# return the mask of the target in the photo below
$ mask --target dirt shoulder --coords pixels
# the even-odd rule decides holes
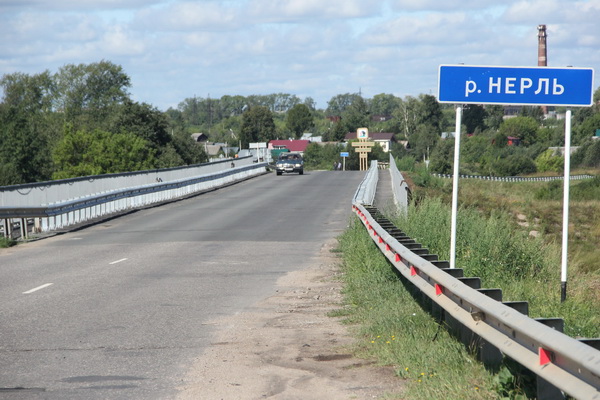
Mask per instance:
[[[353,358],[351,351],[353,340],[348,331],[348,327],[341,324],[339,319],[326,316],[330,311],[339,309],[342,298],[340,293],[341,283],[337,278],[339,261],[331,251],[335,243],[334,239],[323,246],[312,268],[290,273],[279,280],[277,293],[255,305],[251,311],[212,321],[219,328],[211,345],[195,363],[180,389],[179,400],[198,399],[276,399],[295,400],[326,399],[330,400],[355,399],[375,399],[402,391],[402,379],[395,377],[393,368],[376,366],[374,361]]]

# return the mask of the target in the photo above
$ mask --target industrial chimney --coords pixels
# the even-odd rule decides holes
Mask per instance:
[[[546,25],[538,25],[537,30],[538,28],[538,66],[547,66],[547,45],[546,40],[547,36],[546,31]]]

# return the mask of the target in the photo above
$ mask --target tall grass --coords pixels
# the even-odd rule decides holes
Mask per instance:
[[[0,236],[0,248],[5,248],[13,246],[16,242],[13,240],[11,240],[3,236]]]
[[[405,380],[405,389],[403,393],[388,396],[388,398],[431,399],[492,399],[497,397],[493,377],[465,350],[464,346],[451,337],[414,299],[405,285],[409,285],[395,273],[393,268],[376,247],[362,225],[355,220],[348,229],[339,239],[343,259],[345,308],[335,314],[345,316],[347,322],[353,325],[359,340],[357,347],[358,354],[366,358],[376,358],[380,364],[394,366],[398,376]]]
[[[600,337],[600,302],[594,300],[584,291],[571,291],[565,303],[560,303],[560,248],[555,244],[544,243],[542,239],[529,237],[525,231],[515,229],[513,222],[506,213],[492,212],[487,216],[472,208],[464,208],[459,210],[457,221],[457,231],[456,266],[465,269],[465,276],[480,276],[484,287],[503,289],[504,299],[515,301],[528,301],[530,305],[530,316],[535,317],[561,317],[565,319],[565,333],[575,337]],[[422,200],[418,207],[412,206],[406,216],[398,215],[396,222],[401,229],[444,259],[448,259],[450,240],[450,208],[437,198],[427,198]],[[581,280],[575,279],[570,284],[582,284]]]

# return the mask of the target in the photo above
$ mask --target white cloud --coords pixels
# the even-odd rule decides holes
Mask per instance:
[[[164,109],[194,95],[244,95],[288,91],[299,96],[312,96],[322,108],[332,96],[360,90],[368,97],[382,92],[402,95],[428,93],[436,89],[438,64],[459,63],[488,65],[537,65],[537,24],[548,24],[548,62],[553,66],[572,65],[600,68],[600,38],[596,26],[600,16],[600,0],[513,0],[500,3],[495,0],[295,0],[156,0],[149,2],[145,0],[36,0],[12,1],[0,0],[0,75],[13,72],[38,73],[47,69],[55,71],[64,64],[90,63],[106,59],[120,65],[131,78],[134,98]]]

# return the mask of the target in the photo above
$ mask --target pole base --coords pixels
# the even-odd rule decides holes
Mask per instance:
[[[567,282],[561,282],[561,303],[565,302],[566,301],[567,287]]]

